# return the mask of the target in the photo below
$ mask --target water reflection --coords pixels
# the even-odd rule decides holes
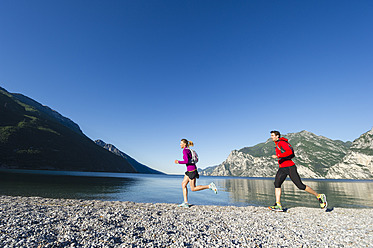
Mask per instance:
[[[0,195],[25,196],[36,196],[52,198],[65,198],[128,201],[154,203],[172,203],[177,204],[183,201],[181,185],[184,175],[161,175],[114,173],[68,172],[25,171],[24,173],[6,172],[0,170]],[[189,202],[196,205],[202,205],[269,206],[275,202],[274,185],[274,179],[256,178],[236,178],[203,176],[198,180],[197,185],[206,185],[213,181],[218,185],[219,192],[217,196],[209,190],[194,192],[189,191]],[[343,180],[304,180],[303,182],[318,192],[326,194],[329,207],[350,207],[354,208],[373,207],[373,181]],[[283,183],[282,205],[287,208],[300,206],[318,208],[319,204],[315,197],[297,188],[289,179]]]
[[[327,195],[328,205],[330,207],[373,207],[373,181],[348,181],[326,180],[303,180],[304,184],[308,185],[316,191]],[[274,179],[235,179],[227,179],[218,181],[220,187],[226,189],[230,194],[230,198],[235,202],[245,203],[249,205],[261,206],[270,205],[275,202]],[[283,205],[287,207],[294,207],[298,206],[311,207],[319,207],[318,202],[313,195],[298,189],[290,180],[286,180],[282,186],[282,196],[281,200]]]
[[[20,174],[16,173],[8,173],[0,172],[0,195],[23,196],[35,196],[51,198],[99,199],[106,200],[117,200],[115,195],[130,190],[130,188],[138,183],[139,179],[133,178],[114,178],[92,177],[83,177],[59,175]]]

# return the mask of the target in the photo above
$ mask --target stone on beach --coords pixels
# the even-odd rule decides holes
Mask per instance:
[[[195,205],[188,209],[180,208],[176,204],[119,202],[60,199],[51,199],[36,197],[22,197],[0,196],[0,247],[7,247],[303,247],[370,247],[373,243],[373,209],[349,209],[337,208],[329,212],[320,209],[299,207],[293,208],[283,213],[273,212],[263,207],[255,207],[211,206]]]

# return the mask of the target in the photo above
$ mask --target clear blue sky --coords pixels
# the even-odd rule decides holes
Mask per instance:
[[[132,1],[48,1],[24,1],[2,0],[0,4],[0,85],[10,91],[24,94],[54,109],[78,123],[85,134],[92,139],[101,139],[116,146],[142,163],[164,172],[182,174],[185,170],[184,166],[174,164],[174,159],[181,159],[180,138],[186,138],[195,142],[200,158],[199,168],[222,163],[232,150],[254,145],[268,139],[270,130],[276,129],[284,133],[305,130],[334,139],[353,140],[373,127],[373,1],[277,1],[221,1],[217,0],[191,1]]]

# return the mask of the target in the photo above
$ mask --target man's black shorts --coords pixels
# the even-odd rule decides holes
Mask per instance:
[[[279,168],[279,170],[277,172],[275,179],[275,188],[281,188],[282,183],[283,183],[288,175],[293,182],[299,189],[304,190],[306,189],[306,185],[303,184],[299,175],[297,171],[297,169],[295,165],[292,165],[294,166]]]

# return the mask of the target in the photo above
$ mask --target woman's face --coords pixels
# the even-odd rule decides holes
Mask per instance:
[[[186,147],[186,144],[182,141],[181,140],[180,146],[182,149]]]

